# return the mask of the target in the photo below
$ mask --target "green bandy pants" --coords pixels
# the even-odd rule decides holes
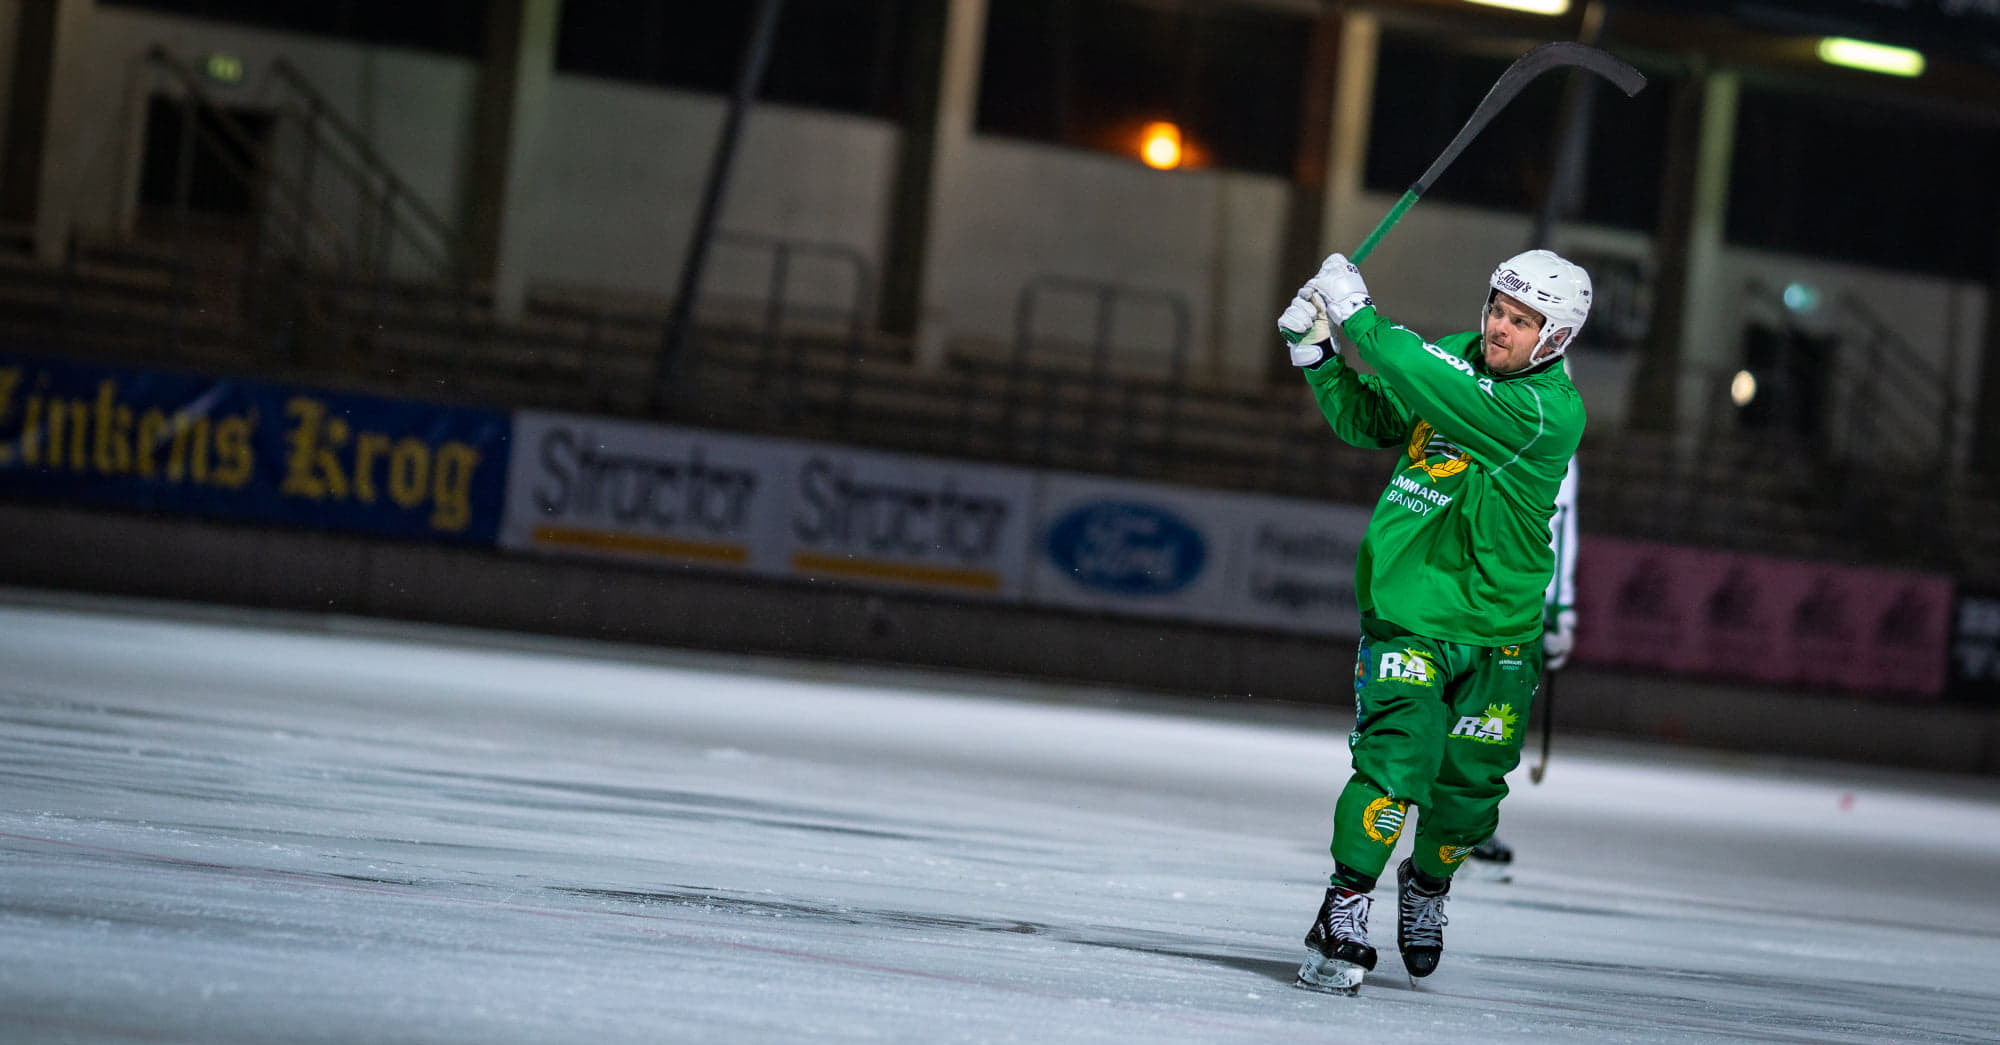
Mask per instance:
[[[1336,883],[1371,882],[1383,872],[1410,815],[1419,816],[1413,858],[1420,871],[1447,878],[1473,848],[1493,835],[1498,825],[1498,806],[1509,790],[1504,776],[1516,767],[1543,661],[1539,642],[1499,647],[1477,647],[1414,636],[1387,622],[1364,617],[1355,673],[1357,722],[1350,739],[1353,773],[1337,801],[1331,852],[1337,866]]]

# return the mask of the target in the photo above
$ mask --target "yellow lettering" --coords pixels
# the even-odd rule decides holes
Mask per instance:
[[[359,434],[356,441],[356,454],[354,470],[354,489],[357,500],[372,504],[375,500],[375,488],[373,480],[374,461],[378,456],[386,456],[392,445],[388,435],[381,433],[364,431]]]
[[[191,435],[189,449],[189,476],[196,485],[204,484],[208,476],[211,422],[207,416],[199,416],[194,418],[188,426]]]
[[[65,426],[67,426],[70,446],[69,469],[75,472],[82,472],[88,467],[88,428],[90,405],[84,400],[51,400],[49,404],[49,420],[50,466],[59,468],[63,466],[62,453]]]
[[[159,408],[150,408],[139,417],[134,454],[134,463],[138,474],[149,479],[156,471],[155,452],[167,439],[168,420]]]
[[[249,417],[239,415],[224,418],[217,423],[215,431],[218,466],[214,476],[215,485],[230,489],[240,489],[251,480],[254,470],[254,456],[252,440],[253,422]]]
[[[119,475],[131,470],[131,453],[129,438],[132,422],[131,409],[116,401],[117,390],[115,381],[107,379],[100,383],[96,405],[94,451],[94,462],[98,472],[107,475]]]
[[[185,477],[187,470],[189,424],[187,416],[177,412],[172,418],[171,427],[172,435],[167,472],[169,482],[178,483]]]
[[[288,401],[286,408],[287,416],[297,419],[297,423],[286,433],[286,441],[290,449],[285,477],[280,484],[280,493],[318,500],[326,496],[326,484],[312,474],[319,429],[324,415],[324,407],[316,401],[303,397],[295,397]]]
[[[392,501],[399,506],[407,509],[419,507],[425,498],[429,466],[429,449],[423,442],[413,437],[405,437],[396,443],[389,464],[389,490]]]
[[[347,443],[350,432],[347,422],[342,418],[328,417],[324,429],[325,444],[318,449],[315,456],[315,466],[321,475],[330,496],[337,500],[343,500],[348,496],[349,486],[338,455],[338,449]]]
[[[452,441],[444,444],[437,451],[434,472],[434,509],[429,523],[434,530],[457,532],[464,529],[470,522],[469,491],[481,456],[474,448],[463,442]]]
[[[315,500],[345,498],[350,490],[358,502],[372,505],[384,498],[399,509],[420,510],[430,501],[429,527],[439,531],[460,531],[471,525],[471,491],[482,456],[474,446],[452,440],[434,448],[419,437],[352,428],[323,402],[302,396],[288,401],[287,462],[280,493]],[[232,481],[239,472],[247,477],[250,467],[249,421],[243,430],[216,433],[226,459],[240,462],[240,468],[231,472]]]
[[[342,419],[326,417],[325,405],[302,395],[290,400],[287,405],[287,414],[298,419],[285,438],[290,448],[286,476],[280,487],[281,494],[302,496],[314,500],[331,497],[337,500],[345,499],[349,490],[335,450],[348,439],[348,427]]]
[[[28,400],[24,417],[22,455],[25,464],[31,466],[38,465],[41,461],[41,451],[42,441],[41,430],[43,403],[41,396],[33,396]]]

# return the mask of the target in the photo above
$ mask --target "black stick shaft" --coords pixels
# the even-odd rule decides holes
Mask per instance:
[[[1555,701],[1557,672],[1551,671],[1544,675],[1540,700],[1542,720],[1541,741],[1541,749],[1538,763],[1530,769],[1531,783],[1540,784],[1546,771],[1551,745],[1553,716]]]
[[[1559,68],[1582,68],[1610,81],[1629,97],[1641,90],[1647,81],[1637,69],[1601,50],[1577,42],[1556,42],[1535,47],[1516,60],[1497,80],[1459,132],[1349,257],[1359,266],[1391,228],[1457,158],[1471,142],[1529,82],[1548,71]]]

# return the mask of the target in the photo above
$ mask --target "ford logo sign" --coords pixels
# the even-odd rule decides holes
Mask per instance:
[[[1205,543],[1198,530],[1181,518],[1161,508],[1146,504],[1103,502],[1078,507],[1057,520],[1046,532],[1046,546],[1051,559],[1077,582],[1090,589],[1122,595],[1149,596],[1170,594],[1188,585],[1200,574],[1206,559]]]

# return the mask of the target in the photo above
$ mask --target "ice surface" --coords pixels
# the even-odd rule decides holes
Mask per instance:
[[[1393,884],[1379,892],[1373,933],[1384,959],[1357,999],[1309,993],[1290,986],[1325,880],[1332,800],[1346,774],[1345,717],[1336,711],[1247,714],[1186,701],[337,621],[133,613],[133,604],[81,605],[17,594],[0,599],[0,1040],[86,1042],[1234,1041],[1481,1042],[1963,1042],[2000,1040],[2000,789],[1989,782],[1561,738],[1544,785],[1518,777],[1501,832],[1519,852],[1512,882],[1458,882],[1440,971],[1413,990],[1394,952]]]

